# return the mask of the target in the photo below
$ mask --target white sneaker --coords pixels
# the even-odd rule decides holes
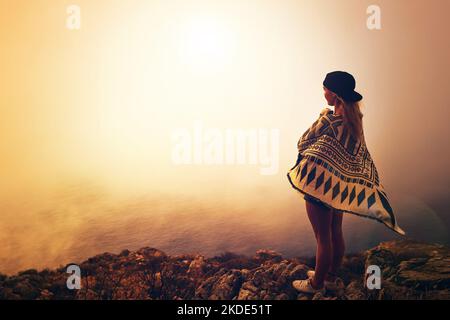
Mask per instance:
[[[324,286],[327,290],[334,291],[335,291],[346,288],[345,287],[345,285],[342,279],[338,277],[336,277],[335,281],[324,281]],[[315,273],[315,271],[313,270],[309,270],[307,273],[308,278],[311,279],[314,277]]]
[[[321,293],[325,293],[325,287],[324,287],[320,289],[314,289],[311,284],[311,278],[309,278],[305,280],[296,280],[292,282],[293,287],[298,291],[304,293],[310,294]]]
[[[307,271],[307,277],[309,278],[313,278],[315,274],[315,271],[314,270],[311,270]]]

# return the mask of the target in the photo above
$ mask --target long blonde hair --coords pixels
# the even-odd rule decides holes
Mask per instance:
[[[336,97],[339,99],[343,106],[343,116],[344,124],[349,131],[353,136],[354,138],[359,139],[363,136],[363,125],[362,121],[363,115],[361,111],[360,102],[350,102],[343,100],[340,96]]]

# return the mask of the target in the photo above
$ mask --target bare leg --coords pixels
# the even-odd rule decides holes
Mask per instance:
[[[344,255],[345,249],[345,243],[342,230],[343,212],[336,210],[334,210],[332,220],[332,238],[333,254],[333,258],[331,266],[329,272],[330,270],[332,281],[336,277],[334,276],[341,266]]]
[[[324,281],[330,269],[333,259],[332,234],[331,229],[332,223],[333,211],[325,207],[306,200],[306,208],[309,219],[313,228],[317,243],[315,275],[311,283],[313,287],[317,289],[323,287]]]

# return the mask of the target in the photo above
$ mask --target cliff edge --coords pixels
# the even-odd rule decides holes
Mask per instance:
[[[170,256],[157,249],[145,248],[135,251],[125,250],[119,254],[104,253],[91,258],[79,264],[81,271],[81,290],[68,290],[66,282],[69,275],[64,267],[53,270],[27,270],[12,276],[0,275],[0,299],[237,299],[244,300],[261,299],[328,300],[341,299],[350,300],[373,299],[450,299],[450,248],[436,244],[428,244],[405,240],[381,243],[377,246],[360,254],[346,255],[339,276],[345,281],[345,288],[339,291],[313,295],[298,294],[291,286],[293,279],[306,279],[306,272],[314,267],[314,258],[283,258],[279,253],[268,250],[259,250],[251,257],[229,253],[210,258],[199,255],[178,255]],[[381,270],[381,289],[368,290],[365,285],[365,270],[370,265],[378,265]]]

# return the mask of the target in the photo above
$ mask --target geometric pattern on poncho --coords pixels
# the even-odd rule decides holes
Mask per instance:
[[[343,117],[339,115],[334,115],[332,110],[325,108],[320,114],[320,116],[301,137],[298,143],[298,156],[296,164],[288,173],[288,178],[291,184],[295,189],[320,201],[329,207],[379,221],[400,234],[404,234],[403,230],[397,225],[395,216],[383,186],[380,181],[376,167],[367,148],[363,133],[360,139],[355,139],[343,124]]]

